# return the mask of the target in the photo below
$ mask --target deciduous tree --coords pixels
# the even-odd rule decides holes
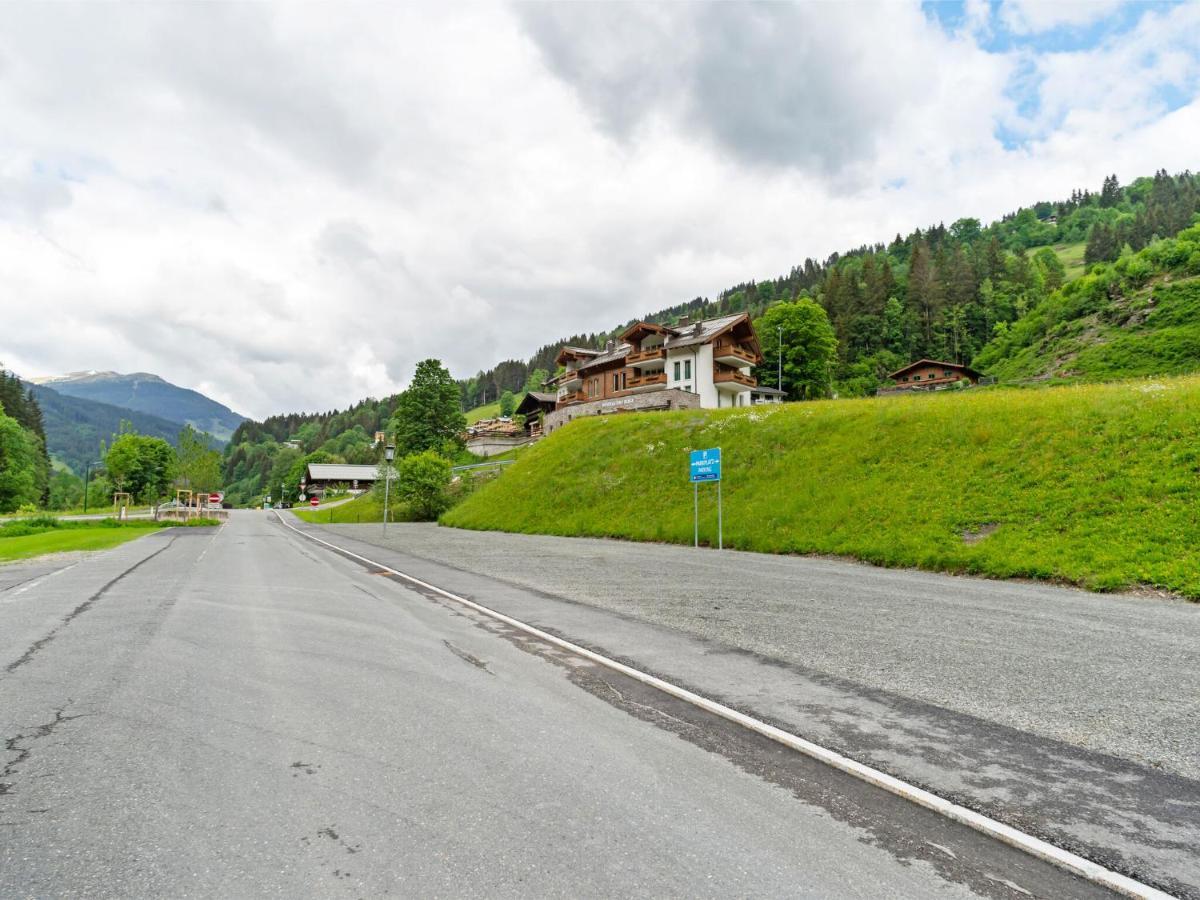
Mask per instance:
[[[413,380],[408,388],[400,395],[390,429],[394,433],[398,457],[445,447],[448,443],[461,448],[467,421],[459,407],[460,399],[458,387],[444,366],[436,359],[428,359],[418,363]]]

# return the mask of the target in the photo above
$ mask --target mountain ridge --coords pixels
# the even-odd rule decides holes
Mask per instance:
[[[235,430],[247,418],[220,403],[193,389],[178,386],[153,373],[139,372],[123,374],[109,371],[83,370],[65,375],[45,376],[32,380],[35,385],[62,395],[88,400],[148,415],[177,425],[176,431],[189,424],[199,431],[206,432],[223,444],[227,442]]]

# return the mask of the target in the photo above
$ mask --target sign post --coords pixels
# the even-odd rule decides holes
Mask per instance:
[[[713,481],[717,482],[718,500],[718,549],[723,549],[723,524],[721,486],[722,474],[722,460],[720,447],[702,450],[695,450],[690,452],[689,476],[694,488],[694,546],[698,548],[698,483]]]

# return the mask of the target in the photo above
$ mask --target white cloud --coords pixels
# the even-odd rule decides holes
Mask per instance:
[[[1116,170],[1123,177],[1191,165],[1196,103],[1164,116],[1155,86],[1193,84],[1194,12],[1148,12],[1128,41],[1071,54],[987,53],[972,36],[987,29],[979,9],[963,33],[947,34],[915,5],[885,5],[707,6],[164,5],[118,16],[113,6],[8,5],[0,49],[0,361],[30,376],[89,368],[155,372],[253,415],[338,406],[401,388],[419,359],[437,355],[462,377],[565,335],[605,329],[646,312],[941,219],[996,216],[1023,202],[1056,197]],[[1021,66],[1034,69],[1042,104],[1031,119],[1005,93]],[[1029,137],[1023,149],[1007,152],[993,136],[997,122]]]
[[[1117,10],[1124,0],[1005,0],[1000,9],[1000,19],[1008,29],[1017,34],[1036,34],[1062,27],[1076,27],[1085,26],[1100,20]]]

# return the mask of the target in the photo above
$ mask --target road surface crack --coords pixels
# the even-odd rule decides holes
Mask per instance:
[[[492,675],[496,674],[488,668],[488,664],[483,660],[464,650],[456,646],[448,640],[443,640],[444,645],[456,656],[474,666]]]
[[[7,753],[15,754],[0,770],[0,796],[4,796],[12,792],[14,783],[4,780],[16,774],[19,766],[28,760],[32,751],[31,743],[51,735],[60,724],[83,716],[79,715],[66,715],[65,711],[70,702],[69,698],[67,703],[56,709],[54,719],[37,726],[27,733],[23,732],[5,740],[4,748]]]
[[[70,624],[73,620],[87,611],[108,591],[120,581],[169,548],[177,538],[173,537],[166,545],[138,562],[115,577],[66,615],[52,630],[29,646],[22,656],[5,666],[5,673],[11,673],[32,660],[40,650],[53,641],[64,628]]]

